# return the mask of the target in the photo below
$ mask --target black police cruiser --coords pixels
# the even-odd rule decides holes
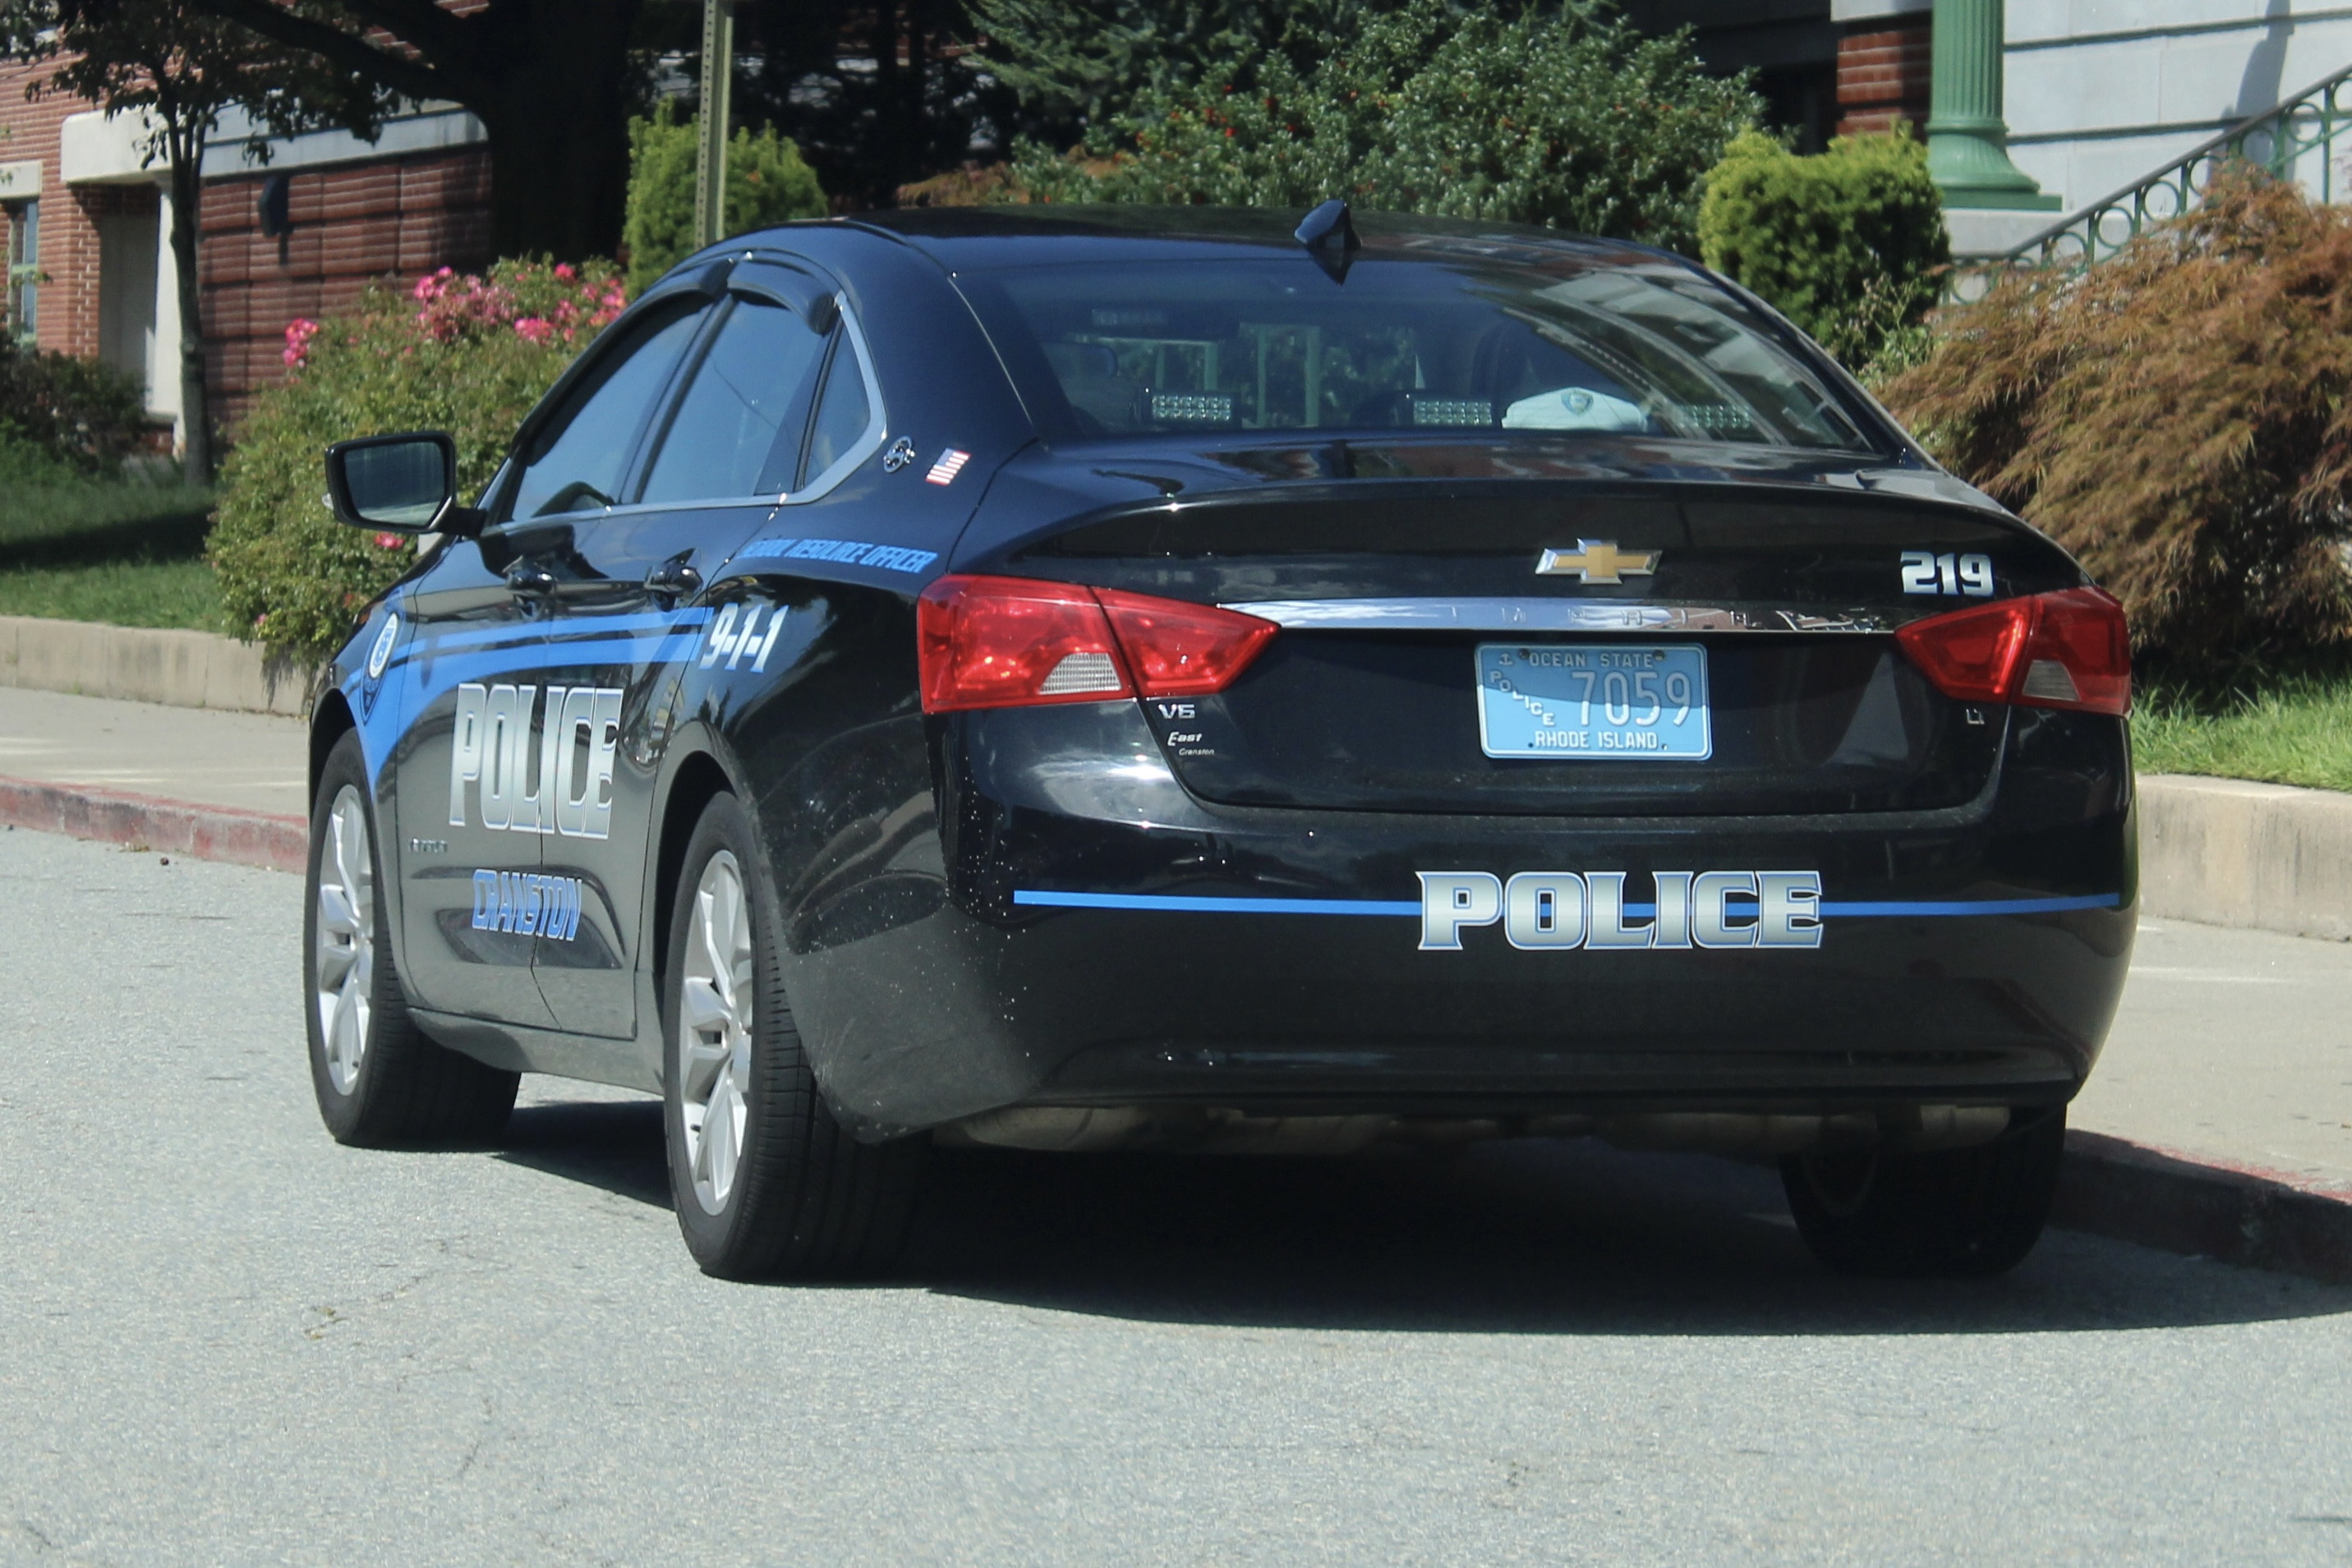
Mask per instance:
[[[2064,1119],[2110,1025],[2134,935],[2137,877],[2126,635],[2118,608],[2050,540],[1940,470],[1818,348],[1738,287],[1671,254],[1497,225],[1351,216],[1338,202],[1308,214],[1036,208],[897,213],[761,232],[693,256],[631,307],[549,392],[475,507],[455,497],[451,442],[430,433],[344,442],[327,455],[331,506],[346,523],[436,537],[342,650],[315,717],[307,977],[312,1074],[327,1126],[349,1144],[415,1144],[494,1136],[527,1070],[663,1092],[676,1209],[694,1258],[729,1278],[873,1268],[903,1233],[925,1144],[1318,1149],[1536,1133],[1779,1155],[1801,1232],[1831,1266],[1870,1273],[1992,1273],[2024,1255],[2049,1209]]]

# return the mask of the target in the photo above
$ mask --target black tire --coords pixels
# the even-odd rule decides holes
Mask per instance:
[[[859,1142],[837,1124],[824,1102],[791,1015],[781,979],[780,914],[772,879],[747,814],[733,796],[721,794],[706,808],[686,849],[672,911],[663,994],[665,1117],[674,1203],[686,1246],[706,1273],[730,1281],[857,1276],[879,1272],[896,1260],[910,1223],[928,1139]],[[723,897],[730,871],[741,890],[744,925],[722,944],[737,956],[723,965],[716,958],[700,904],[709,878],[714,899]],[[690,967],[698,988],[692,1060],[684,1020]],[[750,997],[748,1030],[714,976],[730,975],[724,989]],[[718,1115],[739,1113],[740,1132],[709,1133]]]
[[[305,893],[304,999],[311,1074],[321,1119],[338,1142],[364,1147],[477,1146],[495,1140],[509,1119],[520,1074],[491,1068],[431,1040],[410,1017],[393,956],[373,803],[358,735],[348,731],[332,748],[322,771],[312,813]],[[368,956],[341,961],[360,949],[354,938],[330,931],[334,953],[322,945],[322,873],[331,870],[337,887],[344,887],[362,853],[365,859]],[[329,1019],[344,1016],[322,995],[321,981],[338,961],[347,969],[366,963],[369,972],[337,1001],[366,1005],[353,1033],[359,1046],[354,1064],[349,1053],[331,1058]],[[335,810],[349,792],[364,831],[349,833],[338,857]]]
[[[1981,1278],[2000,1274],[2016,1266],[2036,1244],[2050,1213],[2063,1156],[2063,1110],[2045,1113],[1986,1145],[1937,1152],[1902,1153],[1880,1150],[1816,1151],[1784,1157],[1780,1167],[1792,1214],[1803,1240],[1822,1264],[1841,1273],[1882,1278]]]

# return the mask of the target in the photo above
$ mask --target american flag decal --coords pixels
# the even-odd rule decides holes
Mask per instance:
[[[949,449],[944,451],[929,471],[926,477],[929,483],[943,486],[950,484],[970,459],[971,454],[960,450]]]

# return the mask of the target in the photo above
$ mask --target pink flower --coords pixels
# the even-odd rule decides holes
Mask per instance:
[[[554,329],[551,323],[540,317],[524,317],[514,321],[513,328],[516,334],[535,344],[543,343],[553,334]]]
[[[308,346],[321,329],[320,324],[308,319],[298,319],[289,323],[284,333],[284,348],[281,354],[282,361],[290,369],[300,369],[306,364]]]
[[[553,269],[553,275],[557,279],[567,282],[573,280],[576,276],[576,270],[569,264],[557,264]]]
[[[404,535],[388,531],[375,533],[373,542],[380,549],[386,550],[399,549],[405,543]]]

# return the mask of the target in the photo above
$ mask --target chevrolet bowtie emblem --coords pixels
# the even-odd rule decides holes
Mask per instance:
[[[1653,575],[1660,551],[1622,551],[1613,541],[1580,539],[1576,550],[1543,549],[1536,570],[1538,575],[1577,575],[1584,583],[1619,583],[1624,575]]]

